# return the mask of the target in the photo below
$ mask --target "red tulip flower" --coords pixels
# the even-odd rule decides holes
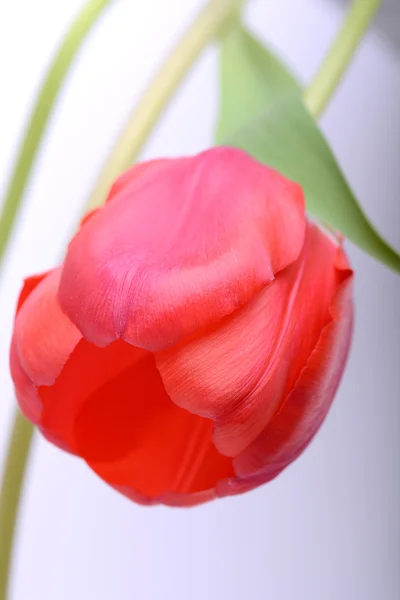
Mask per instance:
[[[11,350],[11,368],[20,408],[51,442],[83,458],[102,479],[135,501],[187,506],[250,490],[274,478],[306,448],[326,416],[343,371],[349,347],[352,325],[352,273],[340,243],[305,218],[302,188],[239,150],[229,148],[215,148],[193,157],[152,161],[135,166],[116,181],[105,206],[90,214],[71,243],[62,267],[26,281],[20,298]]]

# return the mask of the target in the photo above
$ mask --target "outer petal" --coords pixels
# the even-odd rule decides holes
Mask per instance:
[[[343,252],[316,226],[310,224],[303,251],[297,262],[280,273],[275,280],[250,303],[225,320],[218,328],[190,341],[156,354],[157,364],[170,397],[180,406],[215,421],[214,441],[221,453],[235,457],[257,438],[286,400],[315,346],[323,329],[332,319],[329,308],[340,284],[349,271],[337,264],[337,256]]]
[[[22,367],[27,375],[36,386],[52,384],[58,376],[74,348],[82,337],[77,328],[73,325],[62,311],[57,300],[57,290],[60,278],[60,269],[56,269],[48,274],[36,287],[25,301],[17,315],[14,333],[16,350]]]
[[[50,384],[54,382],[81,336],[76,328],[61,311],[56,296],[60,273],[60,268],[46,274],[29,278],[26,282],[20,296],[10,354],[10,364],[18,401],[24,414],[34,422],[38,422],[41,416],[42,404],[38,392],[38,386],[45,384]]]
[[[105,202],[109,202],[118,198],[122,195],[130,194],[132,190],[136,189],[137,180],[145,175],[146,171],[150,175],[155,167],[162,167],[162,165],[171,162],[167,159],[154,159],[146,161],[134,165],[124,173],[118,177],[112,186]]]
[[[16,312],[18,313],[25,301],[30,295],[37,286],[51,271],[48,271],[43,273],[31,276],[26,278],[25,280],[18,299]]]
[[[12,340],[10,351],[10,369],[22,411],[27,418],[36,424],[40,418],[41,408],[41,403],[37,393],[37,389],[32,382],[27,376],[20,363],[19,357],[16,348],[15,335]],[[17,314],[25,301],[41,281],[45,278],[48,273],[44,273],[29,277],[25,280],[17,302]]]
[[[35,424],[39,423],[42,410],[42,403],[39,397],[37,388],[27,375],[21,365],[15,343],[15,339],[13,339],[11,344],[10,353],[10,368],[18,402],[22,412],[29,420]]]
[[[328,412],[341,379],[350,346],[353,318],[352,291],[352,274],[348,267],[344,254],[339,254],[338,262],[343,270],[343,280],[330,307],[331,320],[324,328],[316,345],[286,401],[277,414],[254,443],[234,460],[235,471],[242,477],[258,477],[260,484],[271,480],[302,453],[317,432]]]
[[[212,431],[213,423],[176,406],[167,395],[151,354],[144,351],[140,352],[130,365],[100,386],[83,402],[73,424],[76,450],[100,476],[118,490],[135,500],[144,503],[162,502],[184,504],[193,503],[192,494],[197,497],[196,503],[213,497],[219,481],[233,476],[232,460],[219,454],[212,442]],[[96,348],[98,357],[107,349]],[[60,380],[60,390],[64,386]]]
[[[282,269],[297,258],[303,245],[305,224],[303,196],[300,187],[236,149],[216,148],[194,157],[146,163],[141,169],[135,168],[115,185],[115,198],[89,220],[73,240],[67,254],[60,286],[60,299],[62,307],[88,340],[98,345],[105,345],[120,337],[134,345],[154,351],[169,347],[181,339],[216,322],[247,302]]]
[[[43,403],[43,409],[41,417],[41,426],[45,435],[53,442],[80,455],[81,453],[76,443],[75,432],[75,424],[78,415],[87,401],[108,382],[113,381],[134,362],[141,358],[144,352],[120,341],[116,342],[105,348],[98,348],[81,339],[70,355],[68,360],[53,384],[48,386],[40,386],[39,391],[40,397]],[[107,398],[111,408],[118,401],[115,397],[116,391]],[[113,451],[112,442],[105,450],[111,455]],[[118,423],[114,423],[117,438],[120,433],[118,429]],[[130,398],[133,409],[135,400]],[[94,425],[96,421],[96,415],[94,415]]]

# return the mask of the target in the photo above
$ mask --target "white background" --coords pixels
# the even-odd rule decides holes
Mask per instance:
[[[356,329],[350,362],[335,403],[320,433],[305,454],[275,481],[247,495],[188,510],[137,507],[108,488],[80,462],[36,437],[26,488],[13,575],[12,600],[222,600],[398,600],[400,588],[400,368],[400,322],[399,318],[400,278],[348,244],[356,276]],[[114,138],[158,63],[202,3],[196,0],[118,0],[99,23],[82,52],[62,94],[30,185],[27,200],[2,276],[0,302],[0,459],[4,458],[5,438],[11,423],[13,395],[7,364],[11,322],[16,296],[23,276],[54,265]],[[321,124],[362,204],[387,238],[399,249],[400,211],[400,56],[375,30],[370,32]],[[4,189],[30,105],[53,50],[83,0],[13,0],[0,6],[0,186]],[[250,25],[280,52],[305,83],[310,80],[341,19],[341,9],[323,0],[252,0],[247,14]],[[195,152],[210,144],[217,103],[216,51],[208,49],[172,104],[147,147],[145,156],[170,155]]]

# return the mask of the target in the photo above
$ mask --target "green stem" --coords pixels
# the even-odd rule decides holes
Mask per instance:
[[[316,117],[321,114],[338,85],[362,39],[369,25],[375,16],[382,0],[354,0],[341,29],[334,42],[330,48],[321,66],[310,87],[305,93],[304,99],[311,113]]]
[[[142,149],[158,119],[166,107],[187,73],[206,45],[219,35],[224,26],[232,19],[236,17],[244,0],[211,0],[197,17],[168,57],[144,93],[124,127],[115,145],[108,158],[90,198],[87,208],[91,209],[102,204],[105,200],[110,187],[116,177],[133,163]]]
[[[31,423],[25,419],[18,410],[15,419],[14,427],[11,435],[9,448],[6,462],[2,488],[0,499],[0,600],[6,600],[10,571],[11,553],[16,525],[18,510],[22,499],[21,492],[33,431],[33,427]]]
[[[47,73],[38,96],[23,138],[5,199],[0,220],[0,267],[12,231],[31,172],[34,161],[38,151],[50,117],[54,108],[61,87],[72,63],[88,32],[111,0],[89,0],[73,22],[58,51]]]

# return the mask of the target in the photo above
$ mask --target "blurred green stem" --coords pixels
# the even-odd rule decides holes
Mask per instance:
[[[319,69],[311,85],[304,95],[305,102],[313,116],[318,117],[323,111],[338,85],[367,30],[383,0],[354,0],[345,19],[342,27],[335,39]]]
[[[236,18],[239,11],[245,0],[211,0],[200,13],[172,51],[160,68],[139,101],[124,127],[106,162],[87,205],[87,209],[92,209],[102,204],[105,200],[110,187],[116,177],[129,167],[134,161],[142,149],[160,116],[193,64],[199,56],[206,45],[218,36],[231,19]]]
[[[33,108],[17,157],[4,202],[0,220],[0,269],[4,255],[22,200],[32,169],[33,165],[47,126],[48,122],[56,103],[59,92],[71,65],[89,31],[103,11],[112,0],[89,0],[75,19],[58,50],[48,70]]]
[[[8,585],[10,574],[11,552],[15,531],[18,511],[22,498],[21,491],[33,433],[33,425],[18,411],[16,415],[14,426],[11,436],[6,462],[0,499],[0,600],[6,600]]]

